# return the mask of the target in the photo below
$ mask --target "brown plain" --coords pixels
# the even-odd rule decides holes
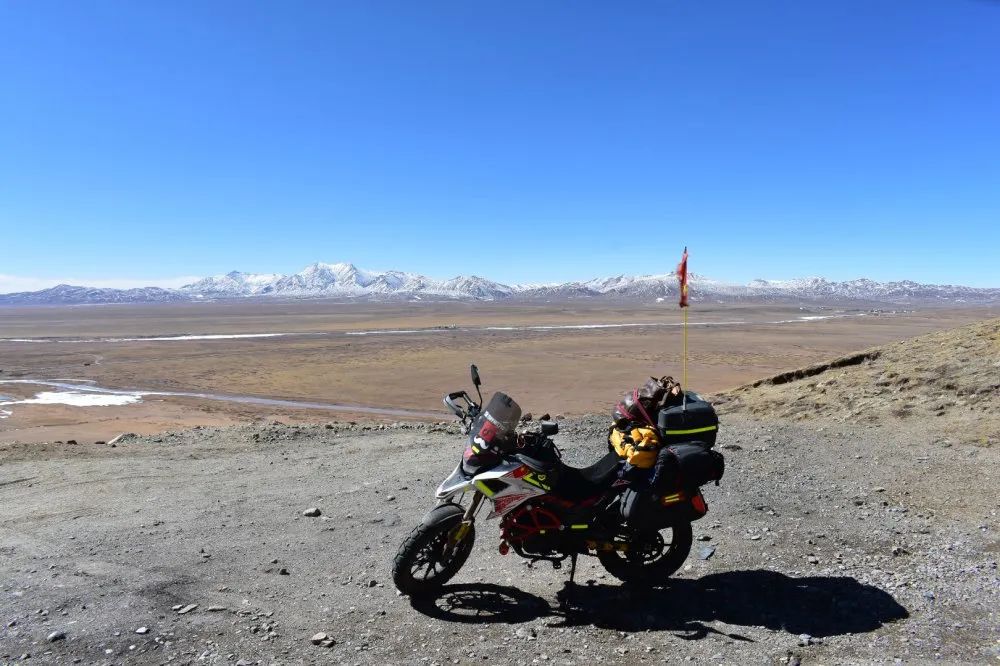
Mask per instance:
[[[488,391],[503,390],[516,397],[526,411],[568,415],[604,411],[625,390],[651,375],[681,375],[680,311],[671,303],[656,306],[599,302],[543,303],[432,303],[382,304],[318,301],[240,302],[137,306],[0,308],[0,338],[50,338],[47,343],[0,342],[0,379],[86,379],[106,388],[203,392],[440,412],[443,393],[469,387],[468,365],[477,363]],[[936,309],[801,321],[799,317],[835,314],[835,310],[772,306],[696,305],[690,312],[689,387],[708,394],[857,350],[997,316],[997,309]],[[119,407],[12,406],[13,415],[0,421],[0,441],[38,441],[58,439],[106,439],[123,431],[152,432],[194,425],[220,425],[265,418],[293,421],[318,421],[349,418],[349,413],[238,405],[210,400],[148,397],[142,404]],[[282,332],[283,337],[213,340],[105,342],[94,338]],[[647,326],[536,330],[485,330],[489,327],[574,326],[625,323]],[[0,394],[27,398],[44,387],[0,383]],[[382,329],[427,331],[421,333],[346,335]]]

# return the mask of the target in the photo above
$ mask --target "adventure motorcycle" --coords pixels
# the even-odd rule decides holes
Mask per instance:
[[[522,410],[508,395],[497,392],[483,410],[478,369],[473,365],[470,369],[479,400],[478,404],[463,390],[446,395],[444,402],[461,421],[463,433],[469,435],[462,461],[436,491],[437,504],[409,534],[394,557],[393,581],[400,592],[411,595],[434,593],[460,570],[472,551],[475,538],[475,518],[486,499],[492,508],[486,519],[499,518],[501,555],[511,551],[532,561],[549,561],[556,570],[570,557],[572,582],[578,555],[595,555],[607,571],[624,582],[658,585],[682,566],[693,544],[691,522],[708,511],[700,492],[680,492],[655,500],[657,520],[639,527],[629,525],[622,512],[623,494],[629,485],[618,478],[622,463],[614,451],[582,470],[565,464],[551,437],[559,432],[557,423],[542,421],[537,432],[516,433]]]

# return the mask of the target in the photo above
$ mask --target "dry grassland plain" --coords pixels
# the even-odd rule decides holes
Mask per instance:
[[[621,392],[653,374],[681,375],[681,314],[674,304],[644,305],[587,301],[560,303],[347,303],[315,300],[71,307],[0,308],[0,380],[68,380],[111,389],[239,396],[329,404],[330,408],[241,403],[195,396],[145,395],[138,404],[91,407],[15,403],[52,387],[19,383],[0,383],[5,418],[0,419],[0,441],[105,440],[124,431],[147,433],[197,425],[219,425],[265,419],[292,422],[342,420],[360,416],[397,420],[403,416],[444,420],[441,395],[468,386],[468,364],[479,364],[487,390],[507,390],[528,412],[570,415],[605,411]],[[689,387],[707,394],[856,350],[996,316],[998,308],[895,311],[848,308],[697,304],[690,311]],[[149,340],[155,337],[273,334],[269,337]],[[414,413],[363,414],[362,407],[408,410]]]

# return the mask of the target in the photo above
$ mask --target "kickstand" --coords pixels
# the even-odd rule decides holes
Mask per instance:
[[[566,581],[561,592],[557,594],[560,606],[567,614],[567,616],[575,610],[575,606],[574,602],[577,596],[577,586],[574,579],[577,561],[577,554],[571,554],[570,576],[568,581]]]

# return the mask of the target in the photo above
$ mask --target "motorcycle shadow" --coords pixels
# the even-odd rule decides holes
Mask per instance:
[[[410,598],[411,606],[419,612],[430,617],[451,622],[483,624],[496,623],[516,624],[555,614],[547,600],[512,587],[486,583],[445,585],[436,595]]]
[[[653,630],[686,632],[680,637],[694,640],[719,632],[704,623],[719,622],[731,625],[765,627],[771,630],[822,637],[874,631],[889,622],[907,618],[910,613],[888,593],[850,577],[807,576],[795,577],[767,570],[748,570],[710,574],[698,579],[671,579],[667,585],[657,588],[611,585],[566,585],[556,596],[554,605],[543,598],[511,587],[492,584],[462,584],[445,586],[435,597],[411,600],[412,607],[428,616],[447,621],[469,623],[520,623],[548,617],[557,618],[550,626],[593,626],[628,632]],[[751,640],[737,634],[725,634],[737,640]]]

